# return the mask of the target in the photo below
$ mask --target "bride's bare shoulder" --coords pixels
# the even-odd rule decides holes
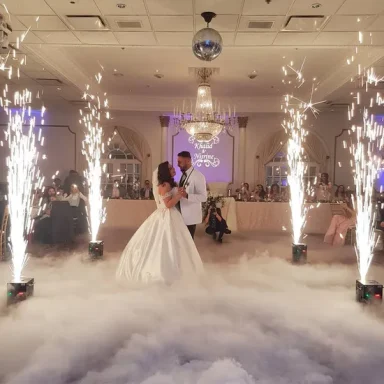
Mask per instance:
[[[169,183],[165,182],[165,183],[159,185],[159,190],[162,191],[167,192],[171,190],[171,187]]]

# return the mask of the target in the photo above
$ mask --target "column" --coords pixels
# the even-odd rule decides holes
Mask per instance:
[[[169,162],[168,155],[168,130],[170,122],[170,117],[168,116],[159,116],[160,123],[161,127],[161,161],[163,162],[168,160]]]
[[[240,183],[245,182],[250,182],[250,180],[245,180],[246,174],[246,129],[248,122],[248,117],[246,116],[244,117],[238,117],[239,137],[239,151],[238,160],[239,164],[238,169],[239,173],[238,175],[238,179]]]

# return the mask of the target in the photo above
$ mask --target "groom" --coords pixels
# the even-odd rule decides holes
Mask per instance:
[[[178,207],[193,239],[196,229],[196,225],[202,223],[202,203],[207,201],[206,181],[204,175],[193,167],[190,153],[186,151],[178,153],[178,166],[182,172],[182,176],[179,182],[179,189],[182,195],[182,198],[179,203]]]

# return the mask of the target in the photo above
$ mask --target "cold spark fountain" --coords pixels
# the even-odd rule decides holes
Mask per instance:
[[[305,225],[307,210],[304,203],[305,197],[305,184],[304,177],[306,170],[306,165],[304,161],[303,147],[302,144],[307,133],[303,126],[303,120],[304,116],[300,110],[290,106],[291,96],[285,95],[285,112],[289,117],[283,121],[283,126],[289,137],[287,144],[287,159],[289,167],[288,176],[288,183],[290,190],[290,197],[289,197],[291,212],[292,234],[293,239],[292,248],[292,262],[297,263],[306,263],[307,259],[307,244],[300,243],[303,229]]]
[[[103,209],[103,197],[101,189],[101,181],[103,170],[101,163],[101,158],[104,151],[103,138],[102,117],[109,119],[108,102],[104,95],[103,99],[99,96],[91,93],[89,84],[84,93],[83,99],[88,101],[88,109],[86,113],[82,110],[80,110],[81,117],[80,122],[86,128],[86,135],[83,144],[83,153],[87,159],[88,168],[84,173],[88,183],[89,193],[89,208],[88,221],[91,238],[89,245],[89,255],[93,261],[102,258],[103,252],[104,242],[97,239],[100,225],[105,221],[106,215],[105,206]],[[100,84],[102,76],[98,74],[95,79]]]
[[[4,108],[9,117],[9,121],[6,133],[6,137],[10,152],[7,159],[8,175],[8,198],[10,222],[11,222],[10,239],[12,258],[12,273],[13,279],[7,286],[7,300],[9,305],[25,299],[33,293],[34,279],[23,278],[22,273],[27,260],[26,248],[28,243],[27,238],[32,229],[31,212],[34,188],[41,188],[43,181],[40,177],[37,165],[39,154],[36,147],[37,141],[43,143],[41,128],[36,136],[35,131],[35,117],[31,116],[32,93],[25,89],[24,92],[15,92],[13,105],[16,109]],[[43,119],[44,107],[41,114]]]
[[[365,303],[382,303],[383,286],[374,280],[368,280],[367,277],[374,253],[375,239],[374,226],[376,222],[375,207],[375,183],[378,177],[378,172],[381,166],[381,158],[380,151],[384,146],[383,131],[383,126],[376,121],[373,109],[383,105],[384,101],[380,93],[374,90],[382,79],[378,77],[372,68],[363,69],[363,65],[359,62],[367,53],[356,46],[354,54],[347,61],[347,65],[357,65],[357,76],[350,81],[356,81],[358,88],[355,98],[348,111],[348,117],[352,127],[349,131],[351,140],[350,151],[353,157],[353,162],[354,182],[356,190],[353,202],[356,213],[356,242],[355,249],[360,279],[356,281],[356,300]],[[358,32],[359,43],[363,45],[364,37],[363,32]]]
[[[34,286],[34,278],[23,278],[23,270],[27,262],[27,238],[32,229],[31,212],[33,188],[41,188],[43,181],[39,174],[37,166],[39,155],[36,145],[39,141],[43,146],[44,139],[41,135],[41,128],[36,137],[35,128],[35,118],[31,114],[32,93],[27,89],[15,92],[12,100],[8,95],[8,85],[5,83],[0,101],[0,105],[8,116],[8,124],[5,136],[9,149],[9,155],[6,161],[8,172],[7,178],[8,184],[8,205],[10,221],[10,248],[12,256],[12,281],[7,284],[7,305],[13,304],[26,299],[33,294]],[[27,56],[18,52],[21,44],[29,32],[29,28],[16,38],[16,44],[12,46],[8,44],[7,53],[0,58],[0,71],[7,72],[8,78],[14,80],[14,76],[20,79],[20,69],[27,64]],[[3,38],[7,38],[11,25],[11,18],[5,4],[0,4],[0,14],[2,25],[5,30]],[[41,124],[44,125],[44,105],[41,111]]]
[[[308,133],[304,127],[306,116],[305,112],[309,109],[315,116],[320,112],[313,106],[322,102],[313,103],[312,101],[315,88],[313,83],[309,102],[305,102],[292,95],[286,94],[281,107],[287,116],[282,125],[288,135],[287,150],[287,160],[289,168],[287,180],[290,190],[290,199],[292,234],[293,239],[292,248],[292,262],[299,264],[306,263],[307,259],[307,245],[301,242],[308,209],[305,205],[305,193],[309,190],[310,184],[306,185],[305,176],[307,169],[304,152],[303,144]],[[287,67],[297,75],[296,79],[297,83],[296,88],[300,88],[305,82],[302,72],[305,60],[305,58],[300,69],[295,69],[292,62]],[[288,74],[288,70],[283,66],[283,72],[286,77]],[[286,82],[283,78],[283,83],[291,85],[291,81]]]

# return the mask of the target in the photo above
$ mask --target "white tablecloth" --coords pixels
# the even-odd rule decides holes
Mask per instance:
[[[252,203],[236,202],[236,211],[239,231],[252,231],[285,232],[291,233],[292,229],[291,222],[291,211],[289,203],[282,203],[266,202]],[[304,233],[309,234],[325,234],[330,224],[332,217],[332,213],[330,204],[326,203],[320,204],[307,204],[307,208],[314,207],[308,211],[306,227],[304,229]]]
[[[226,197],[225,199],[224,197],[224,206],[222,210],[222,212],[223,216],[227,223],[228,227],[231,231],[237,231],[238,227],[236,208],[236,202],[234,198],[230,197]]]
[[[291,232],[291,216],[289,203],[251,203],[237,202],[232,198],[225,198],[225,205],[223,209],[223,215],[227,222],[229,228],[233,231],[257,231],[280,232]],[[137,229],[151,214],[156,208],[155,201],[135,200],[110,200],[106,202],[107,212],[106,222],[103,224],[103,228],[124,228]],[[312,234],[325,234],[329,226],[332,216],[330,204],[324,203],[322,204],[307,204],[315,208],[309,210],[305,229],[303,233]]]

